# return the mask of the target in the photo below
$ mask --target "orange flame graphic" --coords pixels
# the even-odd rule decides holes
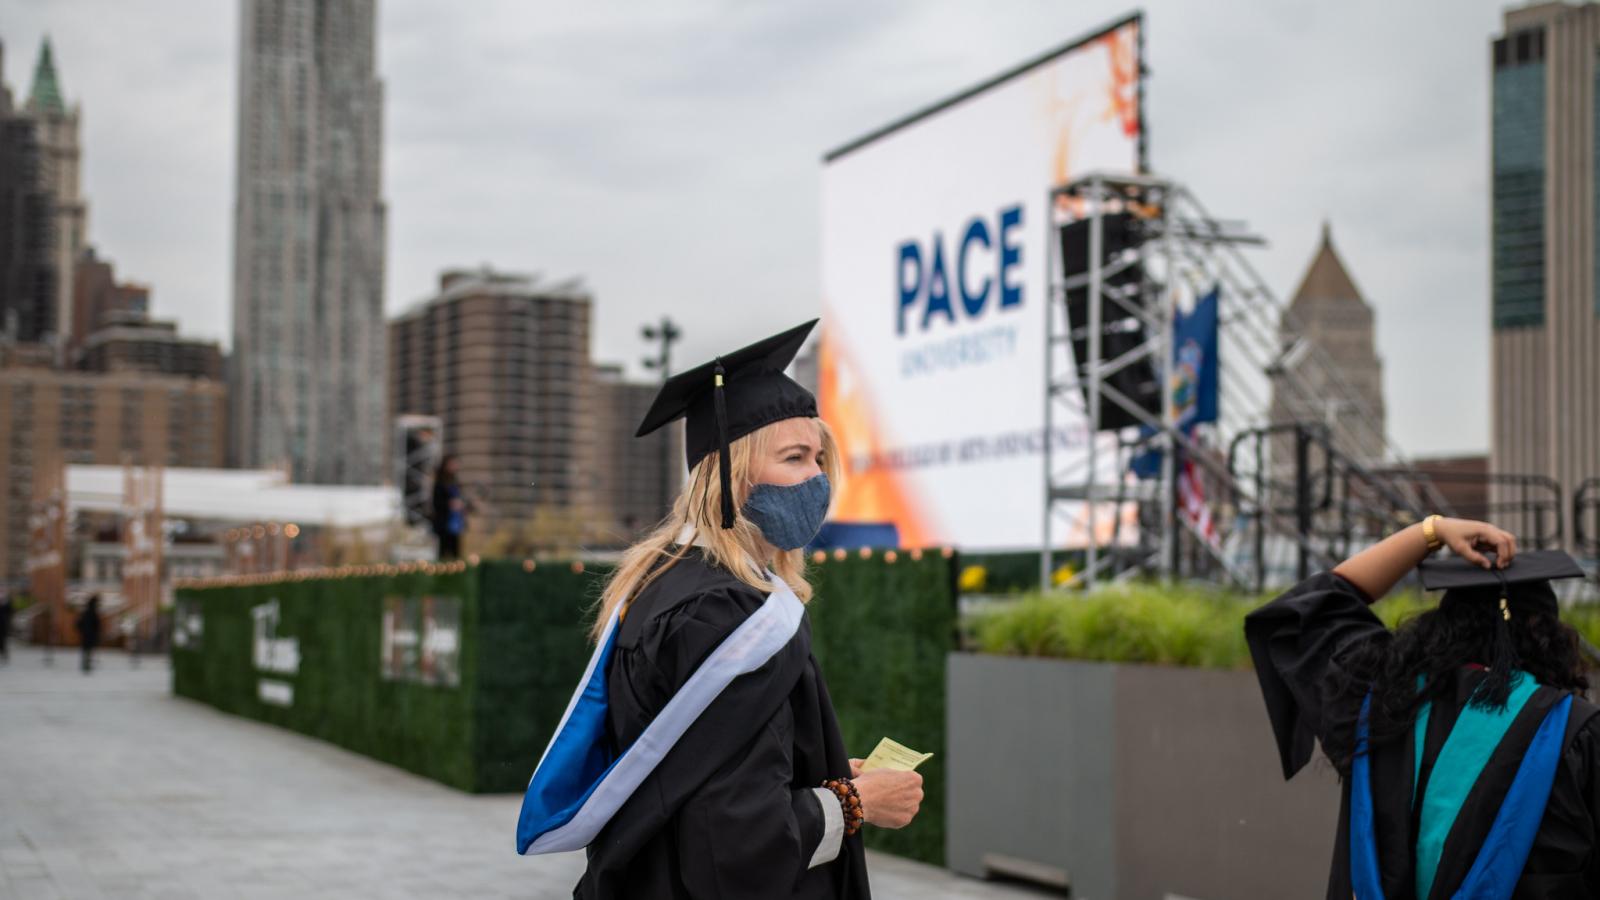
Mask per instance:
[[[1136,49],[1136,26],[1130,25],[1104,36],[1099,40],[1106,46],[1110,67],[1110,77],[1106,118],[1120,117],[1122,129],[1127,138],[1137,137],[1139,130],[1139,116],[1137,87],[1139,71]]]
[[[886,443],[878,426],[880,421],[864,383],[841,341],[825,326],[819,342],[818,390],[821,415],[833,428],[846,472],[845,484],[840,487],[833,514],[835,520],[847,522],[894,522],[902,547],[932,546],[938,542],[928,516],[899,471],[880,464],[869,463],[862,468],[854,468],[862,460],[877,460]]]

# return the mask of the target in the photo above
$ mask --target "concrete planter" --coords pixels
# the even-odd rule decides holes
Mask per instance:
[[[1072,897],[1093,900],[1238,900],[1320,896],[1325,890],[1340,802],[1337,778],[1325,762],[1314,763],[1291,783],[1284,782],[1254,673],[952,653],[948,668],[948,866],[978,877],[1014,876],[1071,889]]]

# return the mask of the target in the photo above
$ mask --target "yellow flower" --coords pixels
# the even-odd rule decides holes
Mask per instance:
[[[959,578],[959,589],[965,592],[978,592],[983,590],[986,584],[987,570],[983,565],[972,565],[964,568]]]

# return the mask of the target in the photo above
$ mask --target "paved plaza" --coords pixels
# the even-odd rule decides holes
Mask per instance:
[[[10,666],[0,666],[0,898],[516,897],[566,900],[582,868],[581,853],[520,859],[511,848],[518,797],[468,795],[311,738],[228,715],[169,694],[170,672],[164,658],[144,659],[136,669],[125,655],[105,652],[92,676],[79,673],[76,655],[59,651],[48,665],[41,650],[13,645]],[[876,898],[1022,898],[1039,894],[990,885],[896,858],[876,855],[870,860]]]

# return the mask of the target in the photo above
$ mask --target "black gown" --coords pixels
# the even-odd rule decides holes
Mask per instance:
[[[1299,771],[1312,757],[1314,740],[1326,742],[1329,734],[1348,747],[1361,701],[1339,686],[1348,683],[1341,662],[1354,647],[1392,637],[1358,588],[1337,575],[1321,572],[1246,617],[1245,630],[1281,756],[1285,779]],[[1514,895],[1521,900],[1600,897],[1600,860],[1596,854],[1596,829],[1600,822],[1600,708],[1575,696],[1568,721],[1564,749],[1547,806]],[[1465,665],[1458,673],[1454,694],[1433,702],[1420,771],[1416,769],[1413,734],[1372,748],[1370,767],[1380,876],[1387,900],[1416,900],[1414,861],[1416,822],[1412,809],[1414,771],[1426,778],[1451,728],[1484,672]],[[1516,717],[1469,794],[1445,842],[1430,898],[1449,898],[1469,871],[1533,736],[1545,714],[1566,693],[1541,686]],[[1346,778],[1327,896],[1331,900],[1352,898],[1349,837],[1350,792]]]
[[[836,859],[807,868],[826,832],[823,809],[814,790],[826,779],[850,777],[849,764],[826,686],[810,648],[809,620],[803,620],[794,638],[761,668],[734,680],[700,716],[588,847],[588,867],[573,895],[582,900],[702,900],[775,900],[781,898],[864,900],[870,896],[860,835],[844,838]],[[607,671],[610,737],[619,751],[632,743],[710,653],[765,601],[765,595],[712,564],[694,547],[635,597],[621,622]]]

